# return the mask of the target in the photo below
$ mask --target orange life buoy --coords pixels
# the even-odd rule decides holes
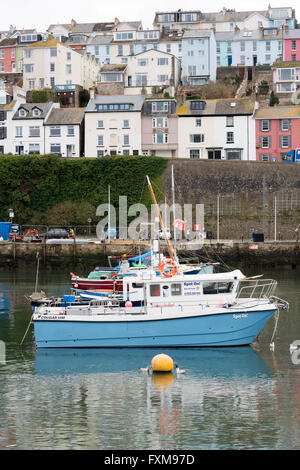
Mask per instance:
[[[175,261],[171,260],[169,262],[169,260],[167,261],[163,261],[158,267],[160,274],[162,274],[165,278],[169,278],[174,276],[177,272],[178,271],[178,267]],[[164,269],[166,265],[170,265],[174,267],[170,270],[171,271],[165,272]]]

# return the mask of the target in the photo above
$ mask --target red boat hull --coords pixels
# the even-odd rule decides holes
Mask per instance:
[[[72,277],[72,286],[74,289],[91,290],[100,290],[123,291],[123,285],[122,281],[116,281],[109,279],[100,280],[96,280],[85,278],[76,278]]]

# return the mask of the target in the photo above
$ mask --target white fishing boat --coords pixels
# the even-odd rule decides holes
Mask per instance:
[[[41,305],[34,310],[33,318],[36,346],[45,348],[60,347],[64,348],[111,347],[167,347],[200,347],[249,345],[269,320],[281,308],[288,309],[288,303],[274,296],[277,281],[264,279],[260,276],[248,278],[239,270],[222,273],[207,273],[200,271],[196,274],[185,275],[184,267],[179,264],[167,237],[170,258],[163,258],[157,267],[152,265],[146,269],[136,270],[134,275],[123,276],[121,292],[94,298],[89,302],[66,305],[61,304],[56,306]],[[149,186],[156,206],[156,200],[149,181]]]

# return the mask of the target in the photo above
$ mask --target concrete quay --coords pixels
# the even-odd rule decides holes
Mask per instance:
[[[108,265],[108,256],[136,255],[140,253],[142,254],[149,250],[149,242],[118,241],[104,242],[92,241],[65,243],[61,242],[49,243],[24,243],[0,242],[0,268],[10,267],[35,266],[39,256],[41,267],[49,268],[80,266],[90,268],[101,265]],[[285,240],[277,241],[268,241],[256,243],[249,240],[205,240],[203,244],[196,241],[184,242],[177,242],[176,248],[180,259],[192,262],[202,261],[223,262],[230,266],[240,267],[254,265],[286,265],[295,268],[300,266],[300,246],[298,242]],[[167,254],[167,246],[163,241],[160,246],[162,251]]]

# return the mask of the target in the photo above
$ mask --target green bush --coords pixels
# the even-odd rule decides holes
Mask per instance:
[[[86,203],[85,210],[94,208],[94,213],[99,204],[108,202],[108,185],[110,185],[111,193],[111,203],[118,209],[119,195],[127,196],[129,205],[140,202],[149,206],[152,201],[146,182],[145,176],[149,175],[158,201],[162,196],[162,183],[161,176],[167,165],[168,160],[160,157],[140,156],[120,156],[98,159],[91,158],[75,159],[64,159],[55,155],[1,155],[0,160],[0,220],[8,220],[8,208],[13,208],[15,213],[15,220],[19,223],[38,223],[38,219],[46,223],[45,218],[50,217],[52,223],[59,223],[59,217],[64,218],[68,215],[72,221],[79,223],[80,215],[74,211],[74,205],[81,205],[81,210]]]

